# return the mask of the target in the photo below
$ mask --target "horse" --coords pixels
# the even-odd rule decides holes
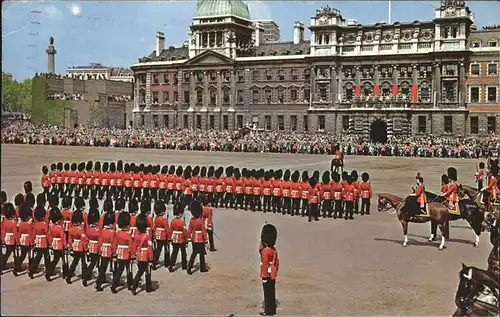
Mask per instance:
[[[343,172],[344,163],[343,160],[339,159],[335,157],[331,160],[330,171],[333,171],[338,173],[340,167],[340,173],[344,173]]]
[[[408,243],[408,225],[410,222],[415,223],[426,223],[430,221],[433,228],[439,226],[442,238],[438,249],[442,251],[445,247],[445,243],[446,239],[449,239],[449,216],[448,209],[443,204],[431,202],[427,206],[429,210],[429,216],[410,215],[411,207],[412,203],[408,204],[408,199],[413,200],[415,197],[415,202],[414,206],[416,207],[416,196],[409,196],[405,199],[388,193],[380,193],[378,196],[378,205],[377,207],[378,211],[387,211],[395,208],[398,219],[402,226],[404,237],[403,247],[406,247]]]
[[[477,189],[470,186],[460,184],[458,190],[459,188],[459,197],[461,198],[467,196],[475,202],[478,207],[484,214],[485,226],[484,226],[488,231],[491,227],[491,225],[496,219],[500,219],[500,210],[494,207],[492,211],[483,202],[483,195],[489,195],[489,192],[485,191],[482,192]]]
[[[455,302],[457,309],[453,315],[454,316],[498,316],[498,312],[500,308],[499,303],[499,281],[486,271],[475,267],[469,267],[462,263],[462,269],[459,274],[459,285],[455,297]]]

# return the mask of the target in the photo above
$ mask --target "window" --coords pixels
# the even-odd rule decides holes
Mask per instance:
[[[487,68],[487,72],[488,76],[496,76],[498,74],[497,71],[497,64],[495,63],[491,64],[488,64]]]
[[[169,115],[163,115],[163,123],[164,127],[168,129],[169,127],[170,129],[169,122]]]
[[[487,125],[488,133],[496,133],[496,117],[488,117],[487,120]]]
[[[452,116],[444,116],[444,132],[447,133],[453,133],[453,123]]]
[[[318,126],[319,130],[324,130],[325,128],[325,116],[323,115],[318,115]]]
[[[186,113],[183,117],[183,125],[184,129],[188,129],[188,116]]]
[[[169,104],[168,103],[170,102],[169,97],[169,93],[168,91],[164,91],[163,94],[163,103]]]
[[[426,116],[418,116],[418,133],[426,133],[426,123],[427,119]]]
[[[471,134],[478,134],[479,132],[479,121],[477,116],[472,116],[474,117],[470,117],[470,130]]]
[[[283,103],[284,101],[284,89],[282,88],[278,88],[278,99],[280,103]]]
[[[260,81],[260,71],[256,70],[255,69],[252,73],[252,81]]]
[[[153,74],[153,76],[152,81],[154,85],[158,85],[159,83],[159,75],[157,74]]]
[[[327,96],[327,89],[322,87],[319,90],[320,96],[320,100],[325,101],[328,99]]]
[[[296,70],[294,68],[293,70],[292,68],[291,73],[292,80],[296,80],[298,79],[298,75]]]
[[[217,79],[217,73],[215,72],[210,72],[210,80],[211,82],[215,82]]]
[[[284,129],[284,117],[283,115],[279,115],[277,116],[278,122],[278,130],[283,131]]]
[[[210,115],[209,118],[209,129],[215,129],[215,117],[214,115]]]
[[[202,119],[201,115],[196,115],[196,127],[197,129],[201,129],[202,125]]]
[[[224,130],[228,130],[229,128],[229,119],[228,115],[223,115],[223,128]]]
[[[203,72],[199,71],[196,73],[196,78],[197,82],[202,82],[203,80]]]
[[[236,74],[236,76],[237,78],[236,77],[237,82],[244,82],[244,72],[242,70],[238,70]]]
[[[266,80],[272,80],[272,71],[270,70],[266,70],[265,72]]]
[[[479,102],[480,95],[479,90],[480,92],[479,87],[470,87],[470,101],[471,103],[475,103]]]
[[[243,94],[243,90],[238,90],[237,93],[237,102],[239,103],[243,103],[244,101]]]
[[[153,91],[153,103],[156,104],[159,102],[159,93],[155,91],[154,93]]]
[[[470,68],[471,75],[478,76],[480,75],[480,64],[471,64],[471,70]]]
[[[345,133],[349,131],[349,117],[348,115],[344,115],[343,117],[342,115],[342,132]]]
[[[184,81],[184,83],[189,83],[190,81],[190,74],[187,72],[186,71],[183,75]]]
[[[223,89],[223,100],[224,104],[228,104],[230,101],[230,90],[228,89]],[[214,90],[214,99],[215,97],[215,93],[216,93]]]
[[[178,102],[178,92],[176,91],[174,91],[174,102]]]
[[[143,115],[141,115],[141,125],[144,126],[145,122],[145,116]]]
[[[481,43],[480,41],[476,41],[472,43],[472,47],[474,48],[478,48],[481,47]]]
[[[284,79],[285,81],[285,75],[284,70],[279,70],[278,72],[278,76],[279,80],[283,81]]]
[[[293,115],[290,118],[290,125],[291,131],[296,131],[297,129],[297,116]]]
[[[292,89],[290,92],[290,97],[292,102],[298,101],[297,100],[297,91],[296,89]]]
[[[488,44],[489,47],[497,47],[498,44],[497,41],[490,41]]]
[[[155,128],[158,128],[158,115],[153,115],[153,124]]]
[[[266,115],[264,119],[265,119],[265,129],[267,130],[271,130],[271,117],[270,115]]]
[[[267,88],[265,91],[265,100],[267,103],[271,103],[272,99],[272,92],[270,88]]]
[[[252,92],[252,100],[253,104],[255,104],[259,103],[260,99],[259,101],[259,91],[258,89],[254,89]]]
[[[203,100],[203,92],[201,90],[197,90],[196,92],[197,98],[197,104],[202,104]]]
[[[304,89],[304,102],[309,102],[310,100],[310,92],[309,88],[305,88],[307,89]]]
[[[237,128],[239,129],[243,128],[243,115],[237,115]]]
[[[215,105],[216,101],[216,90],[210,90],[210,103],[211,105]],[[226,102],[226,96],[227,90],[224,90],[224,102],[226,103],[230,101],[228,100]],[[230,96],[227,96],[227,99],[230,99],[228,97]]]
[[[430,102],[430,91],[429,87],[421,87],[420,92],[420,96],[421,102]]]
[[[164,73],[163,76],[163,83],[168,84],[170,81],[170,77],[169,73]]]
[[[308,131],[309,129],[308,121],[308,117],[307,115],[303,117],[303,123],[304,131]]]
[[[495,87],[487,87],[487,101],[490,102],[496,102],[497,100],[497,88]]]
[[[309,80],[310,78],[310,73],[309,69],[304,69],[304,78],[305,80]]]
[[[176,73],[174,73],[174,84],[177,85],[178,83],[178,74]]]
[[[223,78],[225,82],[229,82],[230,80],[230,72],[226,71],[223,73]]]
[[[184,96],[184,101],[185,103],[189,103],[190,101],[190,93],[189,91],[185,91],[183,92]]]

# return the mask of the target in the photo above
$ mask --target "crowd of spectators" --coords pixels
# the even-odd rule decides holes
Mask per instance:
[[[203,151],[256,152],[292,153],[313,154],[332,154],[337,143],[346,155],[398,156],[429,157],[482,158],[490,153],[498,153],[500,148],[500,138],[494,135],[484,139],[457,137],[444,138],[431,136],[419,138],[390,138],[387,143],[374,143],[364,141],[357,136],[347,135],[335,135],[331,133],[310,133],[283,131],[256,131],[249,129],[237,131],[223,131],[179,130],[152,128],[128,129],[121,129],[85,126],[71,128],[33,123],[29,121],[15,121],[2,128],[1,137],[1,143],[57,145],[144,148],[149,148]]]
[[[49,95],[49,99],[54,100],[84,100],[85,98],[85,94],[81,92],[76,92],[78,93],[56,93],[50,96]]]
[[[109,95],[108,98],[108,102],[123,102],[132,101],[133,99],[132,95]]]

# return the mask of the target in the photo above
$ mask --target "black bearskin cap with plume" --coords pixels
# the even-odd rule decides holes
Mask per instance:
[[[334,171],[333,173],[332,171],[331,177],[334,182],[339,183],[341,180],[340,174],[339,173]]]
[[[479,168],[482,169],[486,168],[485,167],[485,163],[484,162],[480,162],[479,164]]]
[[[443,184],[447,184],[449,183],[449,179],[447,175],[445,174],[444,173],[441,177],[441,181]]]
[[[192,174],[193,178],[195,176],[198,176],[200,171],[200,167],[197,165],[193,168]]]
[[[352,170],[350,175],[352,179],[353,182],[357,181],[359,177],[358,174],[359,173],[355,170]]]
[[[52,206],[58,206],[59,204],[59,197],[56,195],[51,195],[49,198],[49,205]],[[45,197],[44,197],[41,203],[41,205],[45,205]],[[37,203],[38,205],[38,202]]]
[[[56,171],[57,167],[58,166],[54,163],[53,162],[50,166],[51,171]]]
[[[325,184],[329,184],[330,182],[330,173],[329,171],[325,171],[322,176],[322,183]]]
[[[95,162],[94,166],[94,170],[96,171],[100,171],[101,169],[101,165],[100,161],[96,161],[98,162]]]
[[[191,171],[191,166],[188,165],[184,170],[183,175],[183,176],[185,179],[189,179],[191,178],[191,174],[192,170]]]
[[[107,172],[109,168],[109,164],[108,162],[104,162],[102,166],[102,172]]]
[[[16,195],[14,199],[14,203],[16,207],[20,206],[24,204],[25,200],[23,195],[19,193],[19,194]]]
[[[241,175],[239,168],[235,168],[233,171],[233,176],[234,174],[235,179],[240,179]]]
[[[46,198],[44,193],[39,193],[36,197],[36,205],[43,206],[45,206],[46,202]],[[53,195],[52,197],[54,197]],[[55,197],[57,197],[56,195]]]
[[[64,169],[65,171],[69,171],[70,169],[70,164],[69,163],[65,163],[64,165]]]
[[[72,199],[73,200],[71,196],[65,196],[64,198],[63,196],[62,203],[62,207],[67,209],[71,208],[72,203]]]
[[[119,228],[125,228],[129,226],[131,217],[129,213],[125,212],[121,212],[118,217],[118,219],[117,224]]]
[[[302,174],[302,182],[307,182],[309,178],[308,173],[308,171],[303,171]]]
[[[96,209],[99,207],[99,203],[97,199],[97,198],[94,197],[89,200],[89,208]]]
[[[308,181],[310,186],[313,188],[315,188],[317,184],[317,179],[314,177],[310,177]]]
[[[121,197],[117,199],[115,203],[115,209],[118,211],[122,211],[124,210],[126,206],[126,202],[124,198]]]
[[[178,166],[175,173],[177,176],[182,176],[183,174],[183,168],[182,166]]]
[[[233,176],[233,172],[234,168],[233,166],[228,166],[227,168],[226,166],[225,173],[227,177],[229,177]]]
[[[342,180],[348,181],[347,180],[347,176],[348,178],[349,174],[347,171],[343,171],[341,176]]]
[[[71,166],[71,171],[76,171],[77,169],[77,163],[72,163]]]
[[[117,167],[116,167],[119,172],[123,171],[123,161],[121,160],[120,159],[117,163]]]
[[[83,209],[85,206],[85,202],[82,197],[76,197],[74,203],[75,208],[78,209]]]
[[[317,170],[316,169],[313,173],[312,177],[314,177],[318,182],[320,178],[320,172]]]
[[[208,167],[205,166],[201,167],[200,174],[201,177],[206,177],[207,175],[207,168]]]
[[[363,182],[368,182],[369,180],[369,174],[367,172],[363,172],[361,177]]]
[[[168,167],[169,166],[165,165],[161,168],[161,174],[167,174],[168,172]]]
[[[58,171],[62,171],[63,169],[63,163],[62,162],[58,162],[57,165],[57,169]]]
[[[457,181],[457,170],[453,167],[449,167],[447,170],[447,175],[450,180]]]
[[[151,211],[151,201],[147,199],[143,199],[141,202],[140,207],[140,213],[145,215],[149,215]]]
[[[175,166],[176,165],[171,165],[168,170],[168,174],[175,174],[176,169]]]
[[[109,168],[110,172],[114,172],[112,173],[116,172],[116,164],[115,162],[111,162]]]
[[[268,171],[267,170],[264,174],[264,180],[267,181],[271,178],[271,173]]]
[[[285,170],[283,177],[284,182],[285,181],[289,181],[290,179],[291,174],[290,170],[286,169],[288,170]]]
[[[203,209],[200,201],[198,200],[193,200],[190,205],[190,212],[191,210],[192,217],[197,218],[201,217],[201,216]]]
[[[83,172],[85,169],[85,162],[80,162],[77,169],[78,169],[79,172]]]
[[[275,226],[271,224],[265,224],[262,229],[261,232],[261,240],[262,244],[269,247],[273,247],[276,243],[277,237],[277,230]]]
[[[103,211],[105,212],[109,212],[113,211],[113,203],[112,199],[108,198],[103,202]]]
[[[208,169],[207,174],[208,177],[210,177],[214,176],[215,169],[214,166],[210,166]]]
[[[125,173],[129,173],[131,171],[129,163],[126,163],[124,166],[124,171]]]
[[[30,181],[26,181],[23,186],[26,194],[29,193],[31,193],[33,189],[32,182]]]
[[[215,177],[220,178],[222,175],[224,171],[224,168],[223,167],[219,167],[216,171],[215,169]]]
[[[48,167],[47,166],[43,166],[42,169],[42,173],[45,175],[49,174],[48,173]]]
[[[283,171],[280,169],[279,169],[275,171],[274,174],[274,178],[277,180],[281,179],[281,178],[283,175]]]
[[[164,202],[161,200],[159,200],[155,202],[154,207],[154,211],[157,216],[159,216],[165,214],[166,210],[166,206]]]
[[[300,172],[298,171],[296,171],[292,173],[291,177],[292,181],[296,183],[297,182],[298,182],[300,176]]]

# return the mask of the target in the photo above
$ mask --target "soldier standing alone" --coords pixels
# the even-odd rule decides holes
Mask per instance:
[[[260,272],[260,276],[262,280],[264,295],[264,311],[259,314],[265,316],[271,316],[276,314],[276,302],[275,289],[276,281],[279,265],[278,253],[275,247],[277,236],[277,232],[276,227],[270,224],[266,224],[262,229],[261,234],[261,248],[260,253],[261,259]]]

